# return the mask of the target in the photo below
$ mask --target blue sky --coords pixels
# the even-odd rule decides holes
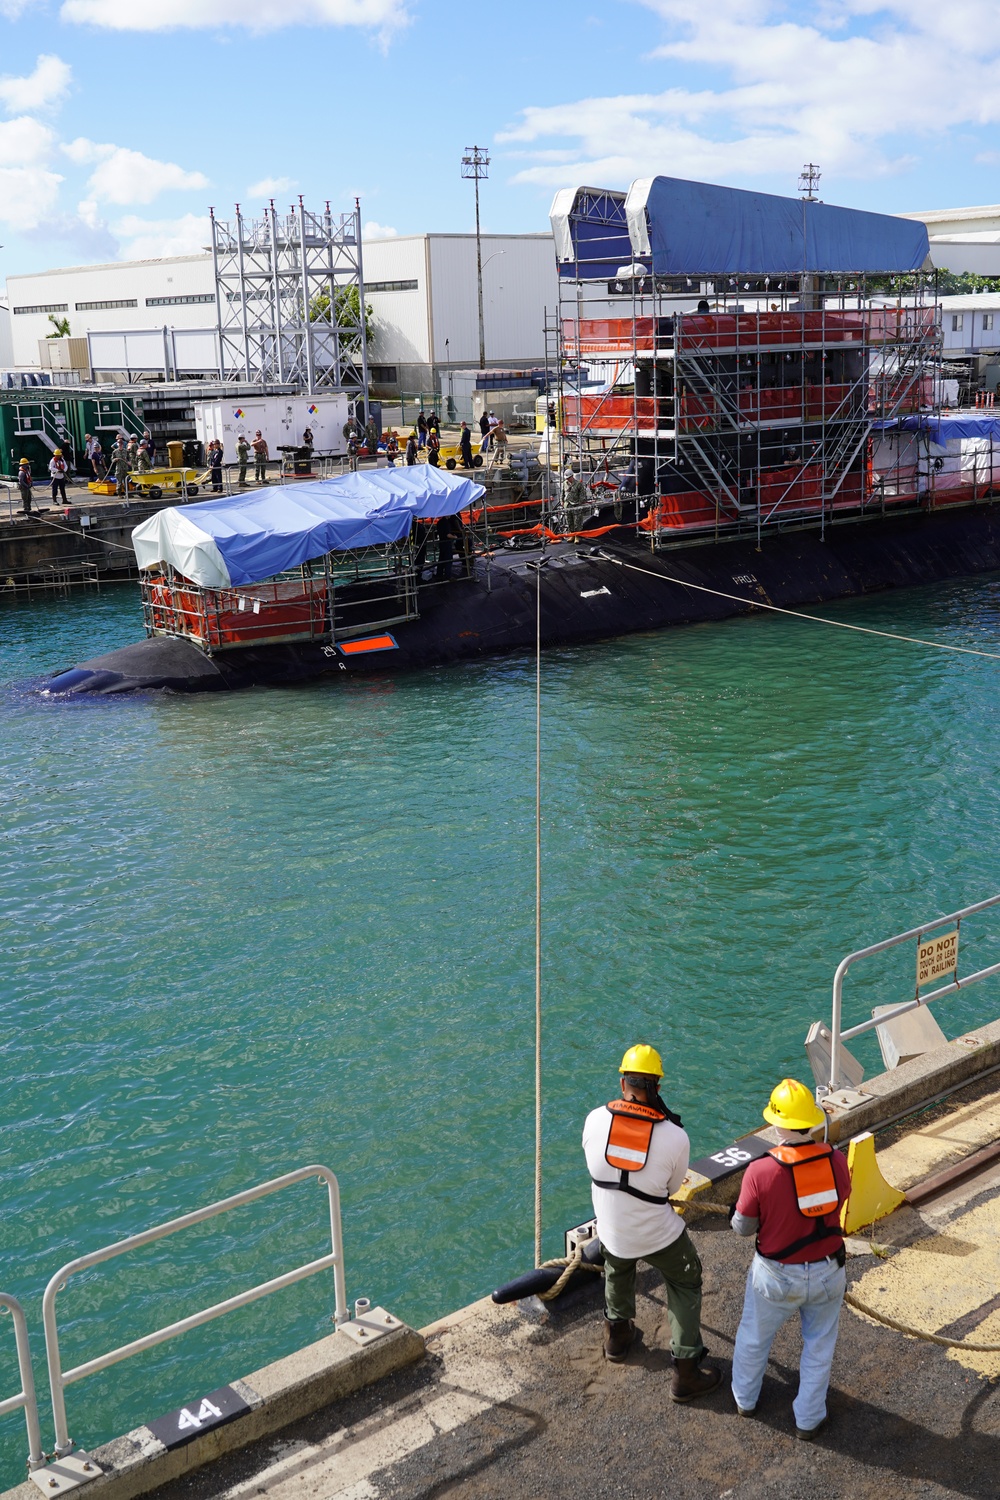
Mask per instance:
[[[234,200],[253,210],[272,192],[281,208],[301,191],[308,203],[348,209],[358,193],[367,222],[398,233],[465,230],[472,226],[472,191],[458,171],[462,149],[473,142],[488,146],[494,159],[482,199],[485,228],[506,231],[543,230],[554,189],[583,182],[617,186],[656,172],[791,193],[804,160],[820,163],[826,200],[895,212],[1000,201],[1000,9],[994,0],[846,0],[711,0],[509,0],[477,6],[432,0],[0,0],[0,275],[88,261],[176,253],[203,245],[208,204],[227,217]]]

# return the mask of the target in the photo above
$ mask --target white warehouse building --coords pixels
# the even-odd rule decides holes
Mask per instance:
[[[70,367],[98,379],[214,377],[218,373],[219,349],[212,256],[207,252],[187,256],[71,268],[7,277],[12,363],[22,371]],[[424,234],[368,241],[363,245],[366,300],[372,308],[374,326],[369,351],[370,378],[375,395],[440,390],[443,373],[480,364],[475,235],[469,234]],[[484,350],[489,368],[538,366],[544,360],[544,312],[556,304],[556,269],[551,235],[547,233],[482,236]],[[69,320],[70,341],[48,340],[54,330],[51,318]]]

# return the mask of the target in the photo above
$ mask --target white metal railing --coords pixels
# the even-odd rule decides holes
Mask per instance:
[[[56,1443],[55,1454],[62,1458],[75,1446],[68,1432],[64,1395],[66,1386],[212,1320],[331,1267],[334,1273],[336,1326],[348,1321],[344,1271],[338,1178],[325,1166],[309,1165],[75,1259],[61,1268],[50,1280],[43,1297],[43,1316]],[[328,1188],[331,1229],[331,1253],[119,1347],[66,1371],[62,1370],[56,1319],[56,1296],[74,1274],[312,1177],[318,1177]]]
[[[21,1387],[21,1392],[0,1402],[0,1416],[19,1409],[24,1409],[27,1430],[29,1450],[27,1464],[29,1472],[44,1467],[45,1457],[42,1449],[40,1425],[34,1383],[27,1324],[23,1309],[17,1298],[5,1293],[0,1293],[0,1307],[9,1311],[13,1318]]]
[[[918,945],[924,935],[948,923],[960,924],[963,918],[1000,904],[1000,894],[924,923],[919,926],[850,954],[841,961],[834,975],[830,1045],[830,1077],[828,1085],[817,1088],[817,1096],[822,1097],[838,1088],[841,1043],[886,1024],[895,1017],[902,1015],[1000,972],[1000,963],[992,964],[959,980],[957,972],[958,951],[956,946],[954,978],[951,983],[924,995],[919,994],[919,977],[915,998],[886,1010],[877,1017],[841,1031],[843,982],[848,969],[857,961],[915,939]]]

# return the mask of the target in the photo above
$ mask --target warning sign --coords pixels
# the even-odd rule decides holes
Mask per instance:
[[[918,944],[917,955],[917,988],[939,979],[956,975],[957,966],[959,929],[955,930],[927,940]]]

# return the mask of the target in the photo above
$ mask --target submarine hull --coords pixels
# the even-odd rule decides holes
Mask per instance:
[[[252,685],[291,683],[325,674],[354,675],[416,669],[535,646],[537,588],[541,589],[541,629],[543,646],[571,645],[674,625],[721,619],[753,611],[753,600],[791,608],[1000,569],[1000,510],[985,506],[947,513],[839,524],[821,538],[818,532],[802,530],[765,537],[759,552],[752,539],[712,542],[653,553],[629,534],[610,535],[594,549],[567,541],[533,552],[504,553],[477,559],[474,576],[420,589],[420,617],[391,627],[386,650],[359,651],[317,642],[230,649],[209,656],[183,637],[151,637],[56,674],[42,690],[54,697],[164,689],[182,692],[224,691]],[[697,591],[685,583],[737,595],[736,601]]]

